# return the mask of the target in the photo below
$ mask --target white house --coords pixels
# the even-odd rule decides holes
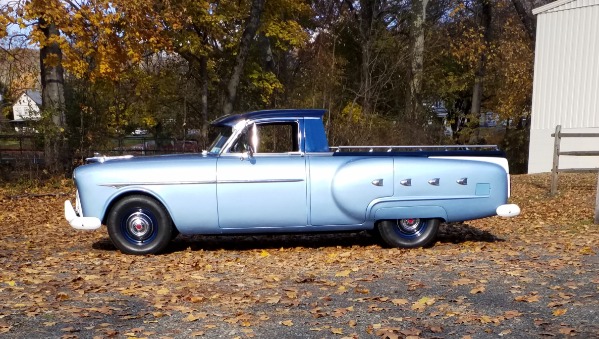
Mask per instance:
[[[599,132],[599,0],[559,0],[533,10],[533,14],[537,15],[537,27],[530,139],[528,173],[551,172],[554,140],[551,135],[560,124],[564,132],[580,132],[595,133]],[[563,138],[561,144],[561,151],[599,151],[599,138]],[[560,159],[560,168],[592,168],[599,167],[599,157],[563,156]]]
[[[13,112],[14,120],[10,121],[14,124],[16,131],[23,131],[23,130],[29,121],[36,121],[41,119],[40,108],[42,104],[42,99],[41,92],[33,90],[26,90],[18,99],[13,106]]]

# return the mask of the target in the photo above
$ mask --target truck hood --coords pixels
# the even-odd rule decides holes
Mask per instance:
[[[216,181],[216,156],[205,154],[175,154],[168,155],[141,157],[121,157],[107,158],[102,161],[81,166],[76,169],[73,176],[77,185],[84,183],[88,185],[114,187],[167,184],[190,182],[203,182]]]

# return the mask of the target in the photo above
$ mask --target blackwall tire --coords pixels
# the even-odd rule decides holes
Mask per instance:
[[[429,245],[435,240],[440,224],[440,219],[420,219],[414,218],[412,219],[385,220],[378,222],[378,227],[380,235],[384,242],[390,246],[401,248],[409,248],[424,247]]]
[[[140,195],[136,195],[126,197],[116,202],[110,211],[107,220],[107,226],[110,239],[117,248],[124,253],[141,255],[146,254],[156,254],[161,252],[167,247],[171,240],[174,226],[169,215],[163,206],[156,200],[146,196]]]

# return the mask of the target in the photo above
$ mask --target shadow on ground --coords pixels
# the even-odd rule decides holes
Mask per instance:
[[[166,254],[185,250],[189,248],[193,251],[203,250],[207,251],[228,250],[248,250],[267,249],[290,248],[295,247],[308,248],[365,246],[384,245],[378,236],[370,234],[370,232],[363,231],[361,232],[339,233],[284,234],[266,235],[228,235],[224,236],[216,235],[179,235],[168,248]],[[440,226],[437,242],[458,244],[465,242],[492,242],[505,241],[487,231],[481,230],[464,223],[447,223]],[[94,243],[92,247],[98,250],[113,251],[117,250],[108,237]]]
[[[473,242],[503,242],[504,240],[487,231],[476,228],[465,223],[446,223],[441,224],[437,238],[437,242],[457,244],[470,241]]]

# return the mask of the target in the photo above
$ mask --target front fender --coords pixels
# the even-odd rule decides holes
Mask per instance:
[[[156,200],[162,204],[168,213],[172,218],[172,214],[170,208],[157,192],[150,190],[145,187],[137,186],[129,186],[117,190],[111,195],[107,198],[102,210],[101,215],[101,219],[104,225],[106,222],[107,215],[111,208],[116,202],[124,197],[131,195],[144,195],[152,198]]]

